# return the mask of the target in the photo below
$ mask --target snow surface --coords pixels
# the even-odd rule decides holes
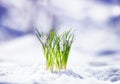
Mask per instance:
[[[93,1],[85,2],[88,0],[52,0],[52,7],[54,7],[50,10],[58,17],[56,21],[54,21],[54,24],[58,26],[60,32],[66,30],[66,28],[74,28],[73,31],[75,28],[75,40],[73,44],[69,58],[67,69],[59,72],[50,73],[52,72],[46,70],[45,67],[45,59],[42,53],[40,44],[34,35],[28,35],[0,44],[0,84],[120,84],[120,44],[119,46],[120,41],[120,37],[114,32],[118,32],[114,27],[110,27],[107,23],[108,20],[109,22],[110,17],[115,17],[120,15],[119,7],[118,6],[108,5],[97,3],[91,2]],[[45,9],[38,10],[36,9],[41,8],[40,2],[35,5],[31,1],[27,0],[0,0],[2,5],[3,4],[8,7],[10,12],[8,17],[4,18],[3,19],[2,24],[11,28],[15,30],[22,31],[24,32],[30,30],[28,29],[32,27],[31,23],[33,24],[34,22],[34,27],[40,28],[40,31],[44,31],[48,30],[48,27],[51,26],[51,21],[49,16],[45,13],[50,9],[44,10]],[[0,38],[4,39],[8,39],[10,35],[5,35],[1,31]],[[39,0],[35,2],[38,2],[43,0]],[[27,15],[26,19],[23,18]],[[70,3],[68,3],[64,2],[66,1]],[[31,16],[35,16],[33,17],[31,19]],[[42,19],[42,23],[40,23],[41,21]],[[103,12],[102,14],[100,13]]]
[[[51,73],[51,72],[46,70],[45,67],[45,59],[41,51],[41,47],[40,44],[34,35],[26,35],[26,36],[19,38],[16,39],[9,42],[4,43],[0,45],[0,84],[120,84],[120,55],[119,53],[114,55],[114,54],[106,56],[97,56],[96,54],[92,54],[89,52],[85,53],[80,50],[77,46],[76,40],[72,47],[68,63],[67,70],[65,70],[58,72]]]

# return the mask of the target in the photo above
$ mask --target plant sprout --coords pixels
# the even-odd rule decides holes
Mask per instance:
[[[59,71],[63,69],[66,69],[69,55],[72,43],[73,43],[74,38],[74,34],[71,33],[71,30],[63,32],[62,34],[58,35],[58,33],[53,31],[52,29],[48,35],[46,35],[44,34],[39,32],[37,28],[36,30],[36,35],[40,42],[41,43],[43,52],[46,59],[46,69],[53,71],[51,72],[55,71]]]

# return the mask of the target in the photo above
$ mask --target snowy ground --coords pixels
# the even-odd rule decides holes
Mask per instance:
[[[47,10],[43,8],[42,10],[36,10],[42,6],[38,2],[44,0],[36,0],[36,5],[30,0],[0,0],[3,7],[6,6],[10,13],[1,20],[0,29],[1,27],[0,36],[1,40],[3,41],[0,45],[0,84],[120,84],[120,44],[119,46],[120,40],[119,31],[119,21],[118,23],[118,27],[113,27],[111,23],[108,25],[110,18],[115,17],[120,17],[119,5],[108,5],[97,3],[93,3],[92,1],[86,2],[88,0],[65,0],[52,0],[52,9],[47,8]],[[51,73],[50,71],[46,71],[45,66],[45,59],[42,53],[40,44],[34,35],[28,35],[12,40],[8,42],[4,42],[4,39],[7,40],[11,38],[11,34],[15,35],[25,35],[27,31],[31,30],[28,28],[38,28],[42,31],[46,31],[51,26],[50,17],[46,13],[48,10],[54,14],[55,20],[53,23],[57,28],[62,28],[58,30],[63,32],[67,28],[71,28],[75,29],[75,40],[72,47],[68,63],[67,70],[65,70],[58,72]],[[3,28],[7,26],[9,28]],[[12,29],[12,32],[9,30]],[[113,20],[113,24],[115,23]],[[34,25],[30,25],[34,23]]]
[[[10,42],[1,44],[0,49],[0,84],[120,84],[120,55],[119,53],[106,56],[97,56],[96,54],[88,53],[81,52],[80,48],[77,47],[76,43],[74,43],[72,48],[71,51],[68,64],[67,70],[62,71],[53,73],[50,72],[45,70],[45,61],[44,56],[43,56],[41,51],[41,47],[38,41],[34,35],[28,35],[11,41]]]

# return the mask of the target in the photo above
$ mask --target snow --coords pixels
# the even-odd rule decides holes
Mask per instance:
[[[75,40],[72,47],[69,58],[68,63],[67,69],[57,72],[52,73],[45,68],[45,59],[42,52],[40,44],[35,35],[31,34],[20,37],[10,41],[6,42],[0,44],[0,84],[120,84],[120,47],[119,42],[120,44],[120,39],[119,35],[115,33],[115,28],[110,27],[107,23],[111,17],[115,17],[120,15],[119,7],[114,5],[107,5],[85,0],[65,0],[69,3],[67,3],[63,0],[52,0],[52,9],[47,9],[43,7],[43,9],[38,9],[42,6],[46,7],[46,3],[42,4],[39,2],[43,0],[39,0],[34,3],[28,0],[1,0],[1,4],[5,5],[9,11],[8,16],[2,18],[1,24],[6,26],[11,27],[11,29],[20,31],[24,32],[29,31],[31,27],[36,27],[40,29],[38,30],[45,32],[50,30],[47,28],[51,26],[51,18],[49,13],[48,15],[48,10],[54,14],[59,18],[53,22],[60,28],[59,33],[68,29],[71,28],[75,29]],[[5,36],[1,30],[0,34],[0,38],[5,39],[9,39],[9,34],[5,32]],[[103,12],[102,14],[99,12]]]
[[[9,42],[8,42],[1,44],[0,49],[0,83],[3,84],[15,83],[20,84],[64,84],[120,84],[120,59],[119,54],[118,54],[114,56],[98,56],[88,53],[84,53],[79,51],[80,49],[73,45],[73,47],[72,47],[69,59],[68,64],[67,70],[63,70],[59,72],[57,72],[51,73],[51,72],[46,70],[45,67],[45,59],[41,51],[41,47],[40,44],[34,35],[26,35],[26,36],[12,40]]]
[[[120,67],[111,67],[113,68],[108,68],[105,70],[103,70],[95,72],[94,73],[93,75],[96,77],[98,78],[96,79],[105,80],[109,80],[113,82],[120,80]]]

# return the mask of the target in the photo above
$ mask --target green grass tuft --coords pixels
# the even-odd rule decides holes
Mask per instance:
[[[51,30],[49,34],[47,35],[44,34],[39,32],[37,28],[36,30],[36,35],[40,42],[42,46],[43,52],[46,59],[46,69],[53,71],[51,72],[55,71],[59,71],[63,69],[66,69],[69,55],[70,51],[74,38],[74,34],[71,33],[71,30],[63,32],[61,35],[58,35],[57,32],[55,32]]]

